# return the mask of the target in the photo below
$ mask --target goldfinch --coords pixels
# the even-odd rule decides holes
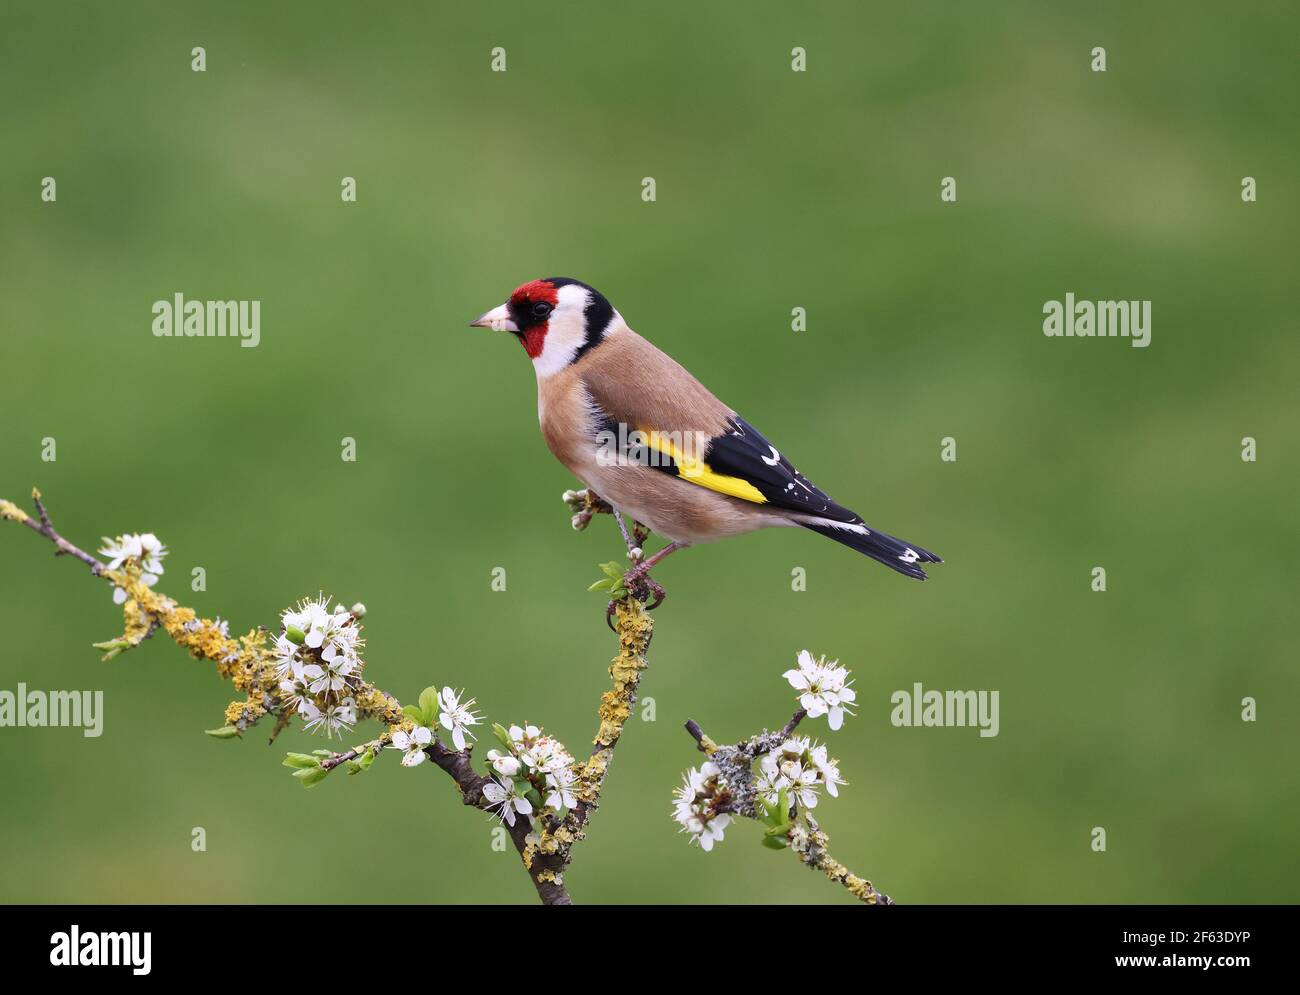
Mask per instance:
[[[679,548],[776,526],[799,526],[837,541],[911,578],[926,579],[921,564],[943,562],[935,553],[877,531],[810,482],[774,445],[675,361],[631,329],[606,298],[589,285],[568,277],[529,281],[515,289],[506,302],[475,319],[470,326],[509,332],[517,337],[535,367],[538,389],[538,416],[543,437],[554,456],[606,503],[669,540],[668,545],[627,572],[629,581],[641,579],[652,565]]]

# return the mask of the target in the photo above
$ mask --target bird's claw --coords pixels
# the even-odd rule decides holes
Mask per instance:
[[[640,567],[633,567],[624,575],[623,585],[631,596],[644,603],[647,611],[654,611],[666,599],[666,590]],[[606,613],[607,626],[613,631],[617,631],[612,621],[619,602],[612,599],[607,602]]]
[[[653,610],[661,604],[667,595],[664,588],[649,575],[647,567],[643,564],[639,564],[626,572],[623,579],[624,585],[633,596],[643,602],[650,602],[653,597],[653,602],[646,604],[646,610]]]

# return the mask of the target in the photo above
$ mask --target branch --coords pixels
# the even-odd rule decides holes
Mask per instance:
[[[269,713],[277,718],[271,741],[288,725],[295,712],[281,699],[274,652],[266,646],[266,630],[259,628],[238,639],[229,638],[224,627],[149,587],[138,564],[128,561],[115,571],[66,540],[55,530],[37,491],[32,491],[39,522],[8,500],[0,499],[0,519],[18,521],[56,545],[56,555],[72,555],[125,592],[123,636],[96,645],[109,659],[136,645],[159,628],[194,656],[214,662],[218,673],[248,697],[232,702],[226,711],[226,727],[211,734],[238,736]],[[585,828],[599,802],[611,759],[633,708],[652,631],[652,620],[636,600],[628,596],[616,604],[619,653],[609,667],[613,687],[603,694],[599,711],[600,722],[589,759],[577,765],[576,806],[561,819],[518,819],[506,829],[542,902],[548,905],[573,904],[561,877],[572,859],[572,847],[585,838]],[[318,780],[341,765],[353,770],[392,743],[393,733],[414,727],[397,698],[366,681],[358,680],[349,692],[355,697],[357,718],[374,718],[388,727],[380,737],[343,752],[318,751],[317,759],[300,754],[302,770]],[[424,754],[456,783],[465,804],[485,811],[493,807],[482,790],[491,779],[475,771],[471,762],[472,743],[463,750],[450,750],[435,736]],[[585,517],[580,528],[594,515],[613,510],[596,496],[583,492],[579,498]]]
[[[481,789],[490,779],[475,772],[470,761],[470,750],[452,751],[436,741],[426,752],[436,765],[451,777],[460,790],[463,803],[472,807],[486,810],[489,804]],[[546,869],[540,865],[533,867],[529,856],[531,828],[527,820],[520,818],[512,825],[502,823],[521,858],[540,899],[544,905],[572,905],[572,900],[559,877],[543,873]]]
[[[602,791],[615,750],[634,707],[641,677],[647,665],[645,655],[652,636],[653,624],[650,616],[634,598],[629,597],[617,603],[616,612],[620,651],[608,667],[613,686],[603,694],[599,711],[601,721],[594,739],[591,755],[578,771],[577,791],[578,803],[562,821],[551,820],[519,850],[539,893],[545,902],[544,886],[554,886],[563,896],[562,900],[551,904],[570,904],[563,890],[563,874],[571,862],[573,847],[586,838],[586,826],[599,805]]]
[[[768,810],[760,811],[753,767],[755,760],[781,747],[807,715],[806,709],[799,708],[779,731],[765,731],[732,745],[718,746],[693,719],[686,720],[685,729],[720,772],[719,780],[726,786],[718,800],[717,812],[752,819],[769,825]],[[873,887],[871,882],[852,873],[830,854],[828,836],[805,809],[803,816],[806,825],[797,822],[798,804],[793,802],[787,816],[788,828],[781,837],[803,864],[811,869],[822,871],[829,879],[843,886],[858,900],[868,905],[894,905],[893,900]]]
[[[32,497],[39,516],[39,523],[35,521],[24,511],[8,500],[0,499],[0,519],[15,521],[24,525],[53,542],[56,548],[54,556],[72,555],[87,565],[96,576],[102,575],[105,567],[97,558],[73,545],[55,531],[42,501],[40,490],[33,488]]]

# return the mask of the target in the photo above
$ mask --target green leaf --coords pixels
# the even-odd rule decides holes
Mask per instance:
[[[622,566],[615,561],[611,561],[600,564],[600,567],[607,577],[615,580],[620,579],[624,576],[624,570]]]
[[[762,846],[775,850],[782,850],[788,847],[789,843],[787,839],[783,837],[774,837],[766,836],[761,840]]]
[[[402,713],[413,720],[418,724],[424,724],[422,711],[420,706],[409,704],[402,707]]]
[[[287,626],[285,630],[285,635],[289,640],[297,645],[304,645],[306,632],[294,626]]]
[[[240,730],[235,726],[228,725],[214,729],[205,730],[205,734],[214,738],[221,739],[228,739],[240,736]]]
[[[354,775],[362,772],[364,769],[358,761],[350,760],[345,763],[349,775]]]
[[[373,763],[376,757],[376,751],[372,750],[368,750],[362,754],[358,761],[359,766],[362,771],[368,770]]]
[[[593,583],[587,588],[588,592],[605,591],[611,590],[617,582],[610,578],[604,578]]]
[[[335,755],[332,751],[325,749],[312,750],[312,755],[324,758],[329,758]]]
[[[513,742],[510,737],[508,730],[499,723],[494,723],[492,728],[494,734],[500,743],[509,751],[513,751]]]
[[[428,687],[419,695],[419,704],[422,714],[421,725],[431,726],[435,724],[438,710],[438,690],[434,687]]]
[[[318,767],[320,762],[317,758],[307,754],[297,753],[288,753],[281,765],[295,769],[309,769]]]
[[[312,787],[324,780],[329,775],[330,771],[320,767],[295,771],[293,776],[301,781],[304,787]]]
[[[790,822],[783,822],[765,830],[765,836],[772,837],[783,837],[787,836],[792,826]]]

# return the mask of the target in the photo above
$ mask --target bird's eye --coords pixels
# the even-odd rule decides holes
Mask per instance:
[[[532,309],[532,314],[536,317],[541,318],[545,317],[551,312],[552,308],[550,304],[543,301],[540,301],[533,304]]]

